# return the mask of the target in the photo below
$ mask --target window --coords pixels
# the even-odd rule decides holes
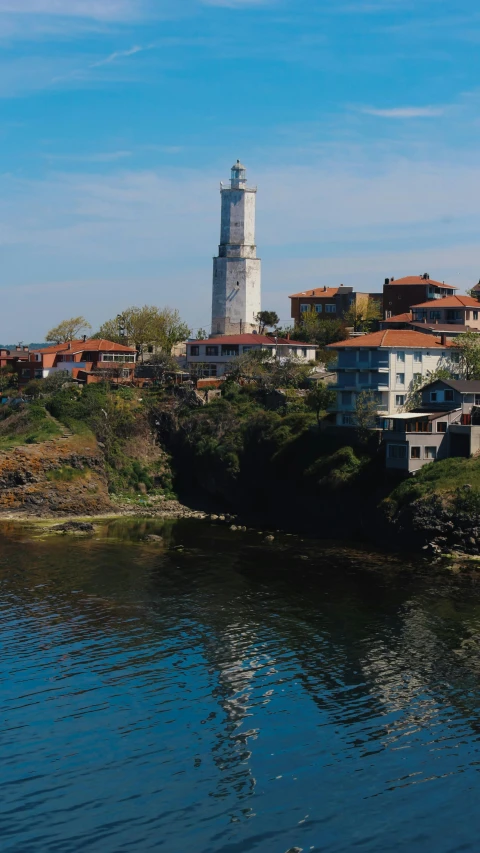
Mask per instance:
[[[437,448],[433,446],[429,446],[425,447],[425,458],[428,459],[436,459],[437,453]]]
[[[35,369],[34,374],[34,378],[37,379],[42,379],[43,377],[43,370],[41,369]]]
[[[317,313],[321,313],[323,309],[323,308],[322,304],[316,304],[315,306],[315,310]]]
[[[218,346],[206,346],[206,356],[218,356]]]
[[[403,406],[405,403],[405,395],[396,395],[395,401],[395,405],[398,406]]]
[[[454,391],[452,390],[445,390],[444,393],[444,400],[448,402],[453,402],[454,400]]]
[[[430,401],[433,402],[438,402],[438,392],[430,392]]]
[[[414,362],[417,363],[421,363],[422,361],[422,353],[419,351],[415,351],[414,354]]]
[[[334,304],[326,304],[325,309],[326,313],[336,313],[336,305]]]
[[[407,455],[407,449],[406,445],[396,444],[388,444],[388,457],[398,459],[406,459]]]
[[[227,345],[222,345],[221,350],[221,356],[237,356],[239,352],[239,345],[225,344]]]
[[[307,348],[303,348],[299,351],[299,355],[303,356],[305,359],[307,356]]]
[[[478,320],[478,311],[473,311],[473,320]]]
[[[405,361],[405,352],[403,351],[398,351],[397,354],[397,362],[404,363]]]
[[[397,373],[396,376],[396,383],[402,385],[405,383],[405,374],[403,373]]]
[[[345,425],[349,425],[351,426],[355,425],[354,417],[351,415],[343,415],[342,418],[342,424]]]
[[[23,368],[21,372],[22,378],[29,378],[30,376],[30,369],[28,368]]]
[[[308,312],[310,308],[311,307],[307,304],[300,304],[300,312],[303,313]]]
[[[358,357],[359,362],[364,364],[367,363],[368,365],[369,357],[369,351],[367,350],[359,350]]]
[[[197,345],[192,345],[190,348],[190,355],[196,357],[194,356],[199,356],[199,346]]]
[[[433,320],[440,320],[441,318],[441,312],[437,310],[432,311],[432,309],[429,313],[430,319]]]
[[[153,354],[154,350],[154,349],[152,345],[149,345],[147,348],[148,355],[149,354]]]
[[[447,431],[447,422],[443,421],[439,421],[438,423],[437,421],[437,432],[440,433],[446,433]]]
[[[99,360],[104,363],[106,362],[111,363],[133,363],[135,360],[134,356],[129,354],[124,354],[102,353]],[[86,362],[90,360],[89,358],[85,358]]]
[[[413,379],[414,383],[416,383],[420,381],[422,377],[422,374],[420,373],[414,373],[413,375]]]
[[[369,383],[369,378],[370,374],[369,373],[365,371],[361,371],[358,375],[359,375],[359,384],[363,386],[368,385]]]
[[[450,359],[454,364],[458,364],[460,360],[460,353],[457,351],[453,351],[449,353],[450,357]]]
[[[411,446],[410,451],[410,458],[413,459],[420,459],[421,457],[421,447],[419,446]]]
[[[351,405],[352,403],[352,392],[348,391],[345,391],[341,392],[341,401],[342,405]]]
[[[475,394],[475,405],[478,406],[480,405],[480,394]]]

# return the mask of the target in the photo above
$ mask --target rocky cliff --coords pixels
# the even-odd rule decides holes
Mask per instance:
[[[112,509],[108,493],[107,477],[105,472],[103,455],[94,439],[75,436],[57,438],[37,444],[18,446],[10,450],[0,450],[0,512],[31,513],[44,516],[55,515],[91,515],[107,512]]]

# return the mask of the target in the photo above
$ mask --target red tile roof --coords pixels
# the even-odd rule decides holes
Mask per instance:
[[[278,345],[291,345],[301,347],[308,347],[312,348],[317,346],[315,344],[296,341],[278,337],[276,342],[274,337],[264,335],[249,333],[251,334],[217,336],[213,338],[189,341],[187,345],[224,345],[228,344],[235,345],[269,345],[273,346]]]
[[[467,295],[453,295],[444,298],[432,300],[416,305],[412,306],[413,309],[420,308],[428,308],[432,309],[445,308],[462,308],[462,307],[479,309],[480,305],[479,301]]]
[[[411,330],[393,330],[388,329],[349,339],[328,346],[333,349],[348,347],[371,347],[375,348],[384,347],[395,347],[419,349],[423,348],[430,349],[448,346],[449,344],[442,344],[440,340],[429,334],[425,334]]]
[[[337,294],[339,289],[338,287],[326,288],[321,288],[311,289],[290,295],[289,298],[299,298],[304,297],[313,298],[318,297],[329,298],[333,298]]]
[[[421,276],[407,276],[402,278],[389,281],[389,285],[395,286],[398,285],[420,285],[418,284],[437,286],[435,287],[444,288],[452,290],[456,290],[457,288],[448,284],[430,279],[425,279]]]
[[[383,323],[390,323],[411,322],[412,320],[412,311],[396,315],[381,321]]]
[[[103,339],[92,339],[85,341],[82,339],[66,343],[54,345],[30,351],[47,354],[67,352],[75,353],[87,351],[92,352],[122,352],[129,353],[136,352],[135,348],[126,346],[110,341]]]

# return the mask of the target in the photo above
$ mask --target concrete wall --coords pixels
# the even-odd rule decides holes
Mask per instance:
[[[255,257],[255,229],[256,207],[256,194],[254,190],[232,189],[222,189],[221,194],[221,220],[220,245],[235,244],[249,246],[252,252],[248,257]]]

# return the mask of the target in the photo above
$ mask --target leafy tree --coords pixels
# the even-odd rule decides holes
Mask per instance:
[[[208,335],[206,330],[202,328],[201,328],[197,330],[196,339],[199,340],[204,340],[208,338]]]
[[[167,374],[176,372],[179,368],[177,361],[169,354],[165,352],[161,352],[153,355],[148,362],[148,366],[154,379],[157,381],[164,382]]]
[[[330,344],[345,339],[346,335],[345,325],[342,320],[335,318],[323,319],[316,312],[308,311],[303,314],[301,323],[295,326],[291,332],[293,339],[309,343],[314,343],[322,349]]]
[[[452,373],[450,369],[444,366],[438,366],[435,370],[426,372],[427,374],[420,376],[410,384],[404,407],[405,412],[412,411],[422,406],[422,399],[421,390],[427,385],[436,380],[452,378]]]
[[[318,382],[309,388],[305,400],[305,402],[308,408],[315,412],[317,418],[317,422],[320,423],[321,417],[321,412],[326,413],[330,407],[334,405],[336,401],[336,392],[324,382]]]
[[[366,441],[370,435],[370,431],[375,428],[378,411],[378,401],[373,391],[364,390],[357,395],[355,415],[357,429],[362,440]]]
[[[8,366],[6,367],[0,368],[0,392],[3,392],[10,388],[15,388],[18,384],[18,375],[14,372],[12,367]]]
[[[377,301],[372,299],[367,296],[359,296],[352,304],[344,316],[344,322],[347,327],[353,327],[354,331],[370,332],[374,326],[383,317]]]
[[[260,334],[264,334],[266,327],[276,327],[279,323],[280,319],[276,312],[272,311],[260,311],[255,318],[259,325],[259,330]]]
[[[50,343],[59,344],[71,341],[77,339],[79,335],[82,331],[91,329],[91,326],[83,316],[78,316],[63,321],[49,331],[46,336],[46,341]]]
[[[61,370],[63,371],[55,371],[43,380],[43,387],[46,394],[53,394],[59,391],[65,384],[67,382],[71,381],[71,376],[69,372]]]
[[[473,331],[469,331],[458,336],[455,341],[455,347],[459,353],[459,364],[460,372],[463,378],[469,380],[476,380],[480,379],[480,333]]]
[[[302,360],[295,357],[277,358],[273,357],[269,349],[253,350],[244,354],[233,361],[229,367],[228,373],[230,379],[238,381],[243,379],[253,381],[261,388],[265,390],[273,390],[277,388],[294,388],[303,385],[312,370],[311,366]]]
[[[181,319],[178,311],[167,307],[163,309],[148,305],[141,307],[129,307],[117,318],[106,321],[94,336],[96,338],[103,338],[135,347],[142,355],[147,347],[153,345],[169,354],[175,344],[189,337],[190,329]],[[120,335],[120,326],[126,334]]]

